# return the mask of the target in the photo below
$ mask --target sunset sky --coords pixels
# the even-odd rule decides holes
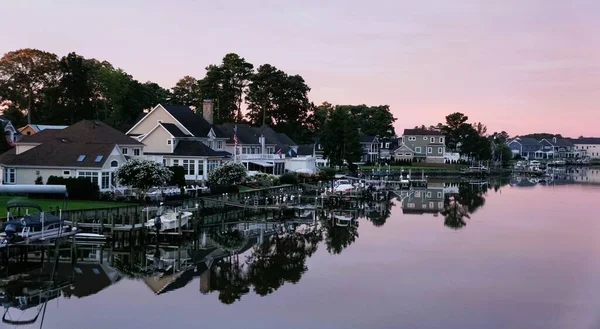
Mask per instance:
[[[37,48],[63,55],[73,51],[85,56],[109,61],[142,81],[150,80],[170,89],[184,74],[202,78],[206,65],[218,63],[226,53],[235,52],[257,66],[267,62],[289,73],[302,75],[312,89],[311,100],[316,103],[390,105],[397,119],[396,131],[422,124],[429,125],[443,121],[446,114],[459,111],[488,125],[489,131],[505,130],[511,135],[533,132],[552,132],[570,136],[600,136],[600,0],[411,0],[377,1],[329,0],[277,1],[109,0],[97,1],[75,0],[1,0],[2,26],[0,33],[0,53],[26,47]]]

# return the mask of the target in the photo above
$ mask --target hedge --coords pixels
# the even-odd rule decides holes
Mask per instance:
[[[69,199],[80,200],[98,200],[100,193],[98,184],[93,182],[88,178],[80,177],[76,178],[74,177],[70,177],[50,176],[47,181],[47,185],[65,185],[67,189]]]

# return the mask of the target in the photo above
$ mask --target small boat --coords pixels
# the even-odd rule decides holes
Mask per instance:
[[[181,204],[170,204],[171,208],[167,208],[167,204],[161,203],[158,209],[155,217],[150,219],[146,222],[145,226],[150,229],[156,229],[159,225],[160,227],[159,231],[164,231],[173,230],[186,225],[192,217],[193,213],[188,211],[179,211],[178,209]]]
[[[57,238],[66,233],[72,231],[68,225],[64,225],[62,216],[57,216],[43,212],[40,206],[32,203],[12,202],[7,203],[8,219],[4,224],[4,231],[0,233],[0,244],[10,243],[25,239],[31,241],[41,240],[51,238]],[[25,208],[27,213],[23,216],[11,216],[11,210],[16,208],[18,209]],[[30,214],[28,210],[30,207],[39,211]]]
[[[74,238],[78,241],[106,241],[111,239],[111,237],[107,235],[92,233],[76,233]]]

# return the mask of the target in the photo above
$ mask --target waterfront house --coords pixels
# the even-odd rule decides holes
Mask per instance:
[[[413,158],[419,161],[433,163],[444,163],[445,145],[445,136],[440,132],[435,130],[419,129],[405,129],[400,143],[403,144],[409,149],[413,151]]]
[[[525,137],[516,137],[506,143],[510,149],[515,155],[519,155],[524,158],[529,159],[540,159],[542,156],[542,151],[541,153],[542,146],[539,141],[533,138]]]
[[[0,117],[0,125],[1,125],[8,143],[13,146],[20,136],[21,135],[17,129],[13,126],[11,121],[3,117]]]
[[[543,139],[539,142],[541,146],[540,150],[542,159],[548,159],[552,158],[565,159],[576,158],[580,156],[580,153],[575,150],[575,146],[569,139],[554,137],[550,139]],[[539,155],[535,158],[540,158]]]
[[[398,147],[399,143],[398,139],[394,137],[395,138],[379,138],[379,158],[382,160],[390,160],[394,158],[394,152]]]
[[[413,161],[414,157],[414,151],[405,144],[402,141],[399,146],[393,151],[393,155],[394,159],[398,160],[409,161]]]
[[[51,129],[56,129],[60,130],[64,129],[68,127],[67,125],[49,125],[31,124],[27,124],[27,125],[18,129],[21,135],[33,135],[41,131]]]
[[[219,130],[213,129],[212,124],[206,121],[204,117],[195,113],[190,107],[184,106],[158,104],[136,123],[126,134],[145,144],[144,157],[149,160],[153,160],[167,166],[180,166],[184,168],[186,181],[199,181],[206,180],[211,172],[230,158],[231,154],[226,151],[226,143],[230,138]]]
[[[313,142],[314,154],[316,161],[317,167],[328,167],[329,165],[329,161],[324,156],[324,148],[321,142],[321,141],[320,137],[314,137],[312,138]]]
[[[583,158],[588,157],[591,159],[600,159],[600,138],[588,137],[582,137],[575,139],[570,139],[574,146],[574,152],[576,152],[580,155],[578,156]]]
[[[99,121],[83,120],[67,128],[60,130],[44,130],[32,135],[23,136],[12,149],[0,155],[0,165],[3,171],[2,184],[34,184],[39,176],[45,183],[49,176],[70,177],[85,177],[98,184],[101,191],[109,191],[118,188],[115,172],[127,159],[126,149],[128,154],[136,156],[143,156],[144,144]]]
[[[362,135],[359,140],[361,145],[362,151],[361,162],[368,162],[373,163],[378,161],[380,157],[379,150],[379,138],[375,136],[370,136]]]
[[[214,103],[210,100],[204,100],[202,108],[202,114],[196,114],[192,108],[184,106],[158,104],[136,123],[127,133],[146,145],[145,152],[145,157],[168,166],[182,166],[185,170],[185,178],[189,181],[202,181],[207,180],[211,172],[225,162],[234,161],[244,164],[248,170],[280,175],[285,172],[286,157],[296,152],[298,146],[287,136],[276,132],[269,126],[254,127],[239,123],[226,123],[215,125],[213,121]]]

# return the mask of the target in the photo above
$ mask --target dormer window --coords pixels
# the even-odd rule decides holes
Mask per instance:
[[[83,162],[85,160],[86,156],[87,155],[80,155],[77,160],[79,162]]]

